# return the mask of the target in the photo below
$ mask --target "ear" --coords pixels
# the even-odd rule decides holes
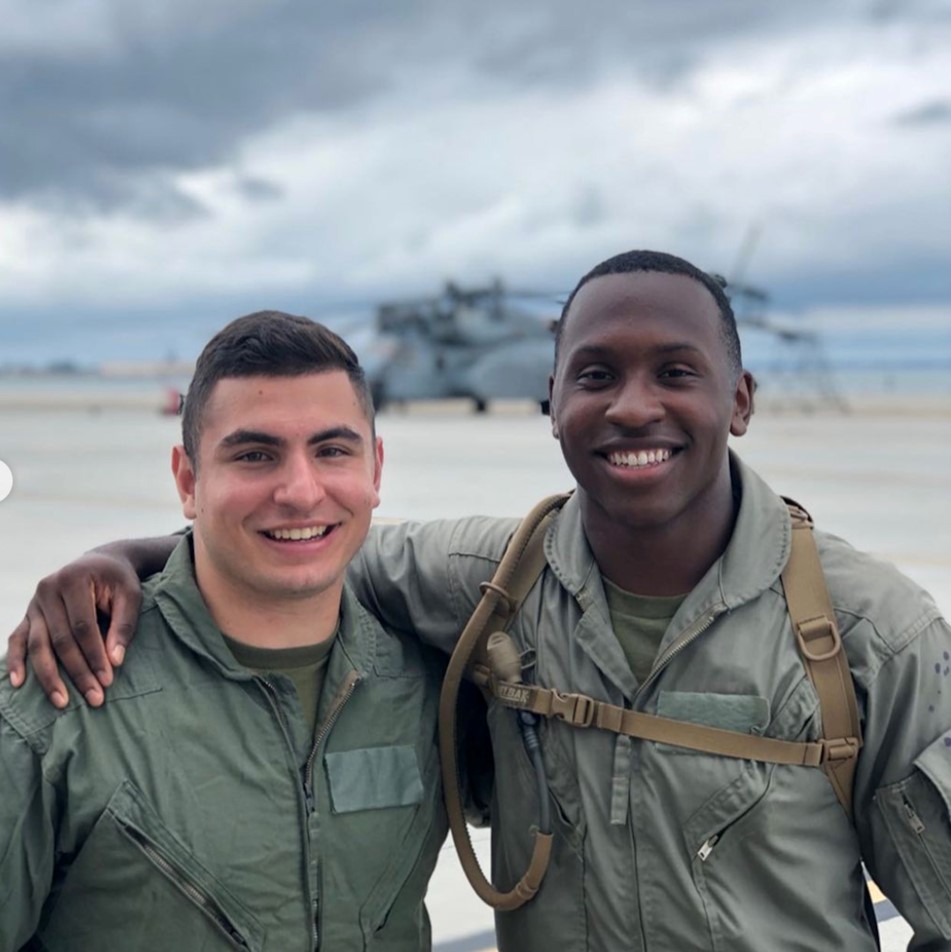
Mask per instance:
[[[550,375],[548,384],[549,404],[549,414],[551,425],[551,429],[552,435],[555,439],[559,438],[556,416],[554,398],[554,386],[555,380],[553,375]]]
[[[755,388],[755,380],[749,371],[743,370],[738,378],[734,394],[733,409],[730,430],[731,435],[738,437],[746,433],[753,410],[753,395]]]
[[[378,436],[375,441],[374,452],[373,493],[371,506],[376,509],[380,502],[379,494],[384,457],[384,451],[382,439]]]
[[[197,478],[192,464],[182,444],[172,448],[171,467],[182,506],[183,514],[188,520],[194,520],[197,514],[196,493]]]

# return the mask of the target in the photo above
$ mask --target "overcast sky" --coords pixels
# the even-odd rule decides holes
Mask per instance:
[[[766,287],[783,313],[865,305],[926,306],[930,315],[951,314],[951,6],[944,0],[797,0],[586,0],[392,0],[319,3],[309,0],[0,0],[0,360],[194,355],[211,332],[229,318],[264,306],[324,317],[383,296],[432,291],[446,278],[475,283],[499,275],[515,286],[564,292],[599,259],[632,247],[657,247]]]

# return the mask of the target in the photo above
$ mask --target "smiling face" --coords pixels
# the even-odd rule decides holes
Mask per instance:
[[[574,297],[562,331],[558,360],[550,387],[553,433],[559,440],[567,463],[578,484],[586,532],[594,547],[629,543],[631,531],[646,539],[710,539],[732,524],[732,494],[727,452],[728,436],[744,434],[751,411],[749,374],[732,371],[722,333],[718,306],[706,287],[688,276],[658,272],[635,272],[597,277],[585,284]]]
[[[200,589],[217,622],[238,610],[254,611],[308,602],[323,604],[335,618],[346,568],[366,537],[373,509],[378,505],[383,452],[345,371],[335,370],[297,376],[224,378],[215,384],[203,413],[196,469],[181,446],[173,450],[173,469],[186,518],[194,520],[195,569]]]

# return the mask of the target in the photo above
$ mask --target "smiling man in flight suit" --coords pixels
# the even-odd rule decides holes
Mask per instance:
[[[198,361],[183,416],[183,445],[173,448],[172,469],[185,516],[192,521],[161,574],[147,580],[131,647],[107,705],[97,709],[77,701],[55,711],[34,680],[18,691],[0,682],[0,949],[92,950],[353,950],[375,948],[420,952],[431,947],[424,893],[446,830],[439,780],[436,715],[440,668],[419,643],[386,630],[360,606],[344,584],[345,570],[366,536],[379,491],[383,457],[364,374],[349,346],[319,323],[276,312],[262,312],[233,321],[208,344]]]

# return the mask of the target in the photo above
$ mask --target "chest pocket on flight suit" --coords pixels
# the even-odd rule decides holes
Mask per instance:
[[[416,922],[392,923],[391,913],[403,889],[414,878],[432,837],[438,804],[426,802],[422,771],[438,771],[435,746],[430,754],[433,763],[420,766],[415,745],[393,745],[328,752],[324,757],[333,819],[328,820],[328,835],[322,838],[319,848],[323,853],[322,874],[327,903],[324,909],[323,940],[333,948],[337,927],[350,934],[344,919],[352,921],[354,907],[359,908],[360,925],[370,947],[380,947],[379,929],[416,930]]]
[[[164,822],[135,785],[125,780],[118,788],[63,878],[47,921],[37,934],[46,947],[65,950],[92,947],[115,949],[137,947],[174,948],[179,952],[236,949],[259,950],[266,934],[253,915],[196,859]]]

